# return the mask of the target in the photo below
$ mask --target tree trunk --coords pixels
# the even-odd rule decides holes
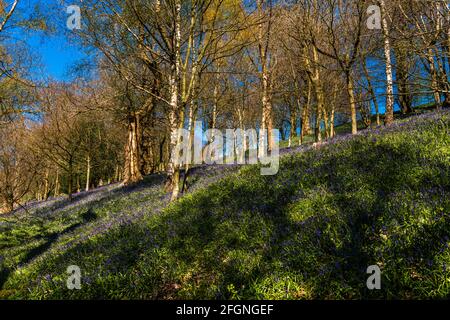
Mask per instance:
[[[188,125],[189,137],[188,144],[190,152],[189,160],[190,159],[191,159],[194,151],[194,146],[195,126],[197,107],[197,101],[195,98],[194,100],[190,106],[189,111]],[[181,193],[182,191],[183,193],[187,190],[188,186],[188,176],[190,165],[189,161],[185,164],[185,167],[184,176]]]
[[[438,109],[441,107],[441,99],[439,89],[437,72],[436,69],[432,50],[430,47],[427,51],[427,59],[429,66],[431,78],[431,86],[433,93],[435,102]]]
[[[331,139],[334,138],[335,134],[334,126],[335,118],[335,108],[337,101],[338,89],[338,85],[336,84],[334,88],[333,95],[333,99],[331,104],[330,119],[329,136]]]
[[[239,128],[243,131],[241,132],[245,132],[244,117],[244,113],[243,109],[241,110],[238,110],[238,116]],[[243,139],[242,144],[243,151],[247,149],[247,144],[246,139]],[[243,96],[243,101],[242,108],[245,108],[244,107],[245,103],[245,99]]]
[[[321,117],[320,112],[321,114],[321,109],[319,108],[319,104],[318,102],[316,110],[315,127],[315,140],[316,142],[320,142],[322,141],[321,128],[320,129],[321,123]]]
[[[296,110],[296,106],[291,106],[290,115],[290,128],[289,143],[289,147],[291,147],[292,142],[294,139],[296,135],[297,114]]]
[[[166,188],[172,191],[171,200],[172,201],[176,200],[179,195],[179,165],[175,163],[175,159],[171,153],[175,149],[178,142],[178,132],[179,124],[183,124],[183,116],[178,119],[180,111],[178,98],[181,69],[181,16],[181,0],[176,0],[175,7],[175,26],[174,49],[174,59],[171,64],[171,72],[169,80],[170,95],[169,118],[169,132],[170,136],[169,149],[169,159],[167,167],[167,171],[168,179],[166,184]]]
[[[334,138],[335,134],[334,126],[335,116],[335,106],[333,103],[332,107],[330,119],[330,138]]]
[[[37,189],[36,193],[36,197],[37,201],[41,201],[41,183],[39,183]]]
[[[269,151],[274,149],[274,142],[271,134],[273,127],[273,114],[271,97],[270,72],[270,64],[268,60],[268,55],[270,36],[269,32],[264,33],[264,29],[265,23],[259,23],[259,34],[258,39],[259,57],[261,68],[260,79],[261,83],[262,105],[262,110],[261,131],[267,141]],[[258,0],[257,5],[259,18],[263,21],[264,17],[263,10],[263,0]],[[262,148],[258,148],[259,157],[261,157],[265,154],[265,150]],[[271,22],[269,18],[268,25],[269,30]]]
[[[449,11],[450,9],[448,4],[444,5],[444,1],[434,1],[435,11],[437,16],[436,27],[436,34],[443,35],[443,40],[437,51],[438,75],[438,84],[440,99],[442,93],[444,96],[443,102],[441,98],[440,108],[444,107],[448,107],[450,102],[450,91],[449,93],[450,86],[447,69],[448,66],[446,62],[448,61],[445,57],[448,51],[447,44],[447,38],[446,40],[449,26],[445,24],[449,21],[445,15],[449,15]],[[444,26],[447,28],[445,30]]]
[[[210,129],[215,129],[216,127],[217,117],[218,99],[219,90],[217,80],[214,86],[213,99],[212,122],[211,123]]]
[[[320,142],[322,140],[321,133],[321,127],[320,127],[323,114],[324,110],[325,112],[323,89],[320,75],[319,64],[319,57],[318,52],[316,47],[314,45],[313,50],[313,64],[312,69],[308,58],[307,61],[307,66],[310,71],[309,73],[312,84],[314,85],[317,105],[316,111],[316,115],[315,134],[316,142]]]
[[[295,93],[295,99],[296,103],[293,107],[290,103],[290,114],[291,118],[290,120],[291,124],[291,128],[289,140],[289,147],[291,147],[294,138],[297,134],[297,116],[299,111],[301,107],[301,91],[299,87],[298,79],[294,66],[291,59],[289,59],[291,68],[292,76],[293,76]],[[301,138],[300,136],[299,143],[300,145],[301,143]]]
[[[81,190],[80,180],[80,176],[78,173],[76,177],[77,188],[77,192],[78,194]]]
[[[311,81],[308,81],[308,89],[307,93],[306,102],[302,110],[301,129],[300,136],[300,140],[299,145],[303,144],[304,138],[305,136],[310,134],[310,114],[311,92]]]
[[[263,96],[262,100],[263,108],[263,118],[265,121],[265,127],[267,130],[266,137],[268,144],[268,149],[273,151],[274,147],[274,141],[271,133],[273,129],[273,108],[271,98],[270,85],[270,81],[268,72],[267,70],[263,72]]]
[[[164,171],[165,169],[165,164],[164,151],[165,147],[164,149],[166,139],[166,135],[164,135],[163,138],[159,144],[159,167],[160,171]]]
[[[178,172],[180,167],[173,161],[175,161],[170,151],[175,150],[178,140],[178,132],[177,134],[178,125],[176,109],[169,112],[170,139],[169,146],[169,160],[167,165],[167,169],[168,179],[166,186],[167,189],[172,192],[171,200],[174,200],[178,198],[179,188],[179,176]],[[178,104],[177,99],[177,91],[172,87],[177,85],[172,83],[171,85],[173,90],[171,102],[172,106],[170,107],[175,109]]]
[[[445,22],[446,26],[445,36],[446,62],[448,68],[450,68],[450,11],[448,8],[446,12],[447,12]],[[450,85],[448,82],[448,78],[446,75],[446,80],[447,90],[445,93],[445,99],[444,103],[445,107],[450,107],[450,92],[447,91],[450,90]]]
[[[87,157],[87,165],[86,182],[86,186],[85,191],[89,191],[90,186],[90,182],[91,166],[91,159],[89,154]]]
[[[60,188],[59,173],[59,169],[57,169],[56,174],[55,185],[54,196],[57,197],[59,196]]]
[[[382,16],[382,29],[384,44],[384,51],[386,63],[386,100],[385,121],[385,125],[391,125],[394,120],[394,108],[393,85],[392,65],[391,60],[391,49],[389,37],[389,30],[387,21],[386,16],[386,8],[384,0],[379,0],[380,7]]]
[[[129,185],[141,181],[143,178],[140,169],[140,155],[138,135],[138,124],[139,118],[135,115],[129,117],[128,130],[128,138],[127,143],[125,149],[125,163],[124,178],[123,185]]]
[[[406,48],[407,43],[400,43],[395,47],[396,67],[396,71],[398,87],[399,102],[402,113],[405,114],[412,112],[412,98],[408,78],[409,71],[407,51]]]
[[[272,110],[272,106],[269,89],[270,89],[269,81],[269,76],[267,68],[265,64],[267,62],[263,62],[261,77],[261,81],[262,85],[261,87],[262,93],[262,107],[261,132],[263,133],[268,145],[269,150],[273,150],[273,140],[270,133],[273,128]],[[259,148],[259,157],[262,157],[266,151],[262,148]],[[266,59],[264,55],[261,59]]]
[[[46,169],[45,179],[44,188],[44,200],[47,200],[48,199],[49,191],[49,171],[50,170]]]
[[[119,166],[117,163],[115,167],[114,182],[115,182],[119,181]]]
[[[73,185],[73,164],[71,159],[69,162],[68,179],[68,196],[70,201],[72,201]]]
[[[358,130],[357,117],[357,113],[356,106],[354,89],[353,80],[349,69],[346,74],[346,78],[347,94],[348,92],[350,106],[351,114],[352,134],[356,134]]]
[[[329,120],[327,110],[326,111],[325,106],[323,103],[322,115],[324,123],[325,137],[327,140],[330,136],[329,131]]]

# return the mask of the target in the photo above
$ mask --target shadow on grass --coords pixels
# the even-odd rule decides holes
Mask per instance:
[[[337,159],[332,156],[315,168],[314,174],[322,173],[324,179],[322,181],[337,200],[335,207],[343,223],[351,231],[347,238],[342,235],[343,246],[338,249],[330,245],[331,241],[317,240],[318,246],[303,249],[310,255],[309,262],[299,263],[295,256],[285,257],[280,254],[284,246],[284,242],[293,238],[297,234],[308,234],[304,236],[313,243],[324,230],[317,230],[314,223],[307,221],[301,226],[292,222],[286,214],[292,201],[298,200],[299,182],[305,174],[291,172],[296,178],[279,181],[273,177],[252,177],[254,181],[238,185],[229,181],[218,186],[213,186],[207,193],[196,196],[194,200],[179,204],[173,213],[177,226],[172,230],[180,240],[171,243],[167,241],[166,248],[170,249],[170,255],[185,263],[202,266],[204,272],[220,275],[222,285],[233,284],[238,288],[249,288],[257,280],[267,276],[268,267],[275,261],[282,263],[284,270],[297,274],[304,274],[305,269],[316,274],[308,274],[320,280],[321,267],[330,268],[330,264],[318,262],[316,254],[344,262],[342,266],[337,267],[320,281],[315,281],[313,290],[314,298],[324,298],[333,296],[333,288],[328,281],[341,282],[342,286],[351,286],[354,294],[367,298],[386,297],[387,291],[376,293],[368,291],[365,282],[367,278],[366,268],[378,262],[379,256],[372,245],[375,232],[367,232],[374,226],[383,225],[385,219],[390,219],[387,204],[396,191],[417,189],[422,186],[433,187],[428,176],[416,181],[414,186],[407,178],[411,169],[421,165],[413,148],[392,148],[388,146],[373,147],[374,151],[370,153],[365,150],[356,151],[350,156]],[[264,242],[264,249],[258,251],[261,256],[257,268],[243,268],[239,263],[234,264],[220,262],[221,257],[226,260],[226,255],[221,254],[237,249],[247,252],[243,257],[255,255],[253,243],[231,238],[223,241],[227,237],[227,233],[219,230],[227,220],[233,224],[228,233],[236,229],[243,235],[255,237],[260,230],[251,230],[255,226],[239,224],[239,213],[246,211],[263,220],[262,225],[272,226],[271,237]],[[419,260],[431,260],[446,244],[442,241],[450,236],[449,220],[445,220],[440,226],[434,225],[426,227],[421,234],[416,235],[411,248],[402,247],[397,256],[408,256],[410,250],[420,251]],[[369,206],[363,195],[351,194],[364,186],[359,181],[367,181],[375,198]],[[337,164],[344,164],[350,168],[356,168],[353,183],[349,184],[350,177]],[[399,283],[386,281],[386,287],[394,290],[399,289]],[[442,163],[431,161],[430,166],[442,169]],[[231,298],[223,293],[227,291],[224,289],[216,298]],[[195,239],[194,248],[190,248],[192,241],[184,243],[183,239]],[[217,247],[217,259],[208,251]],[[385,165],[375,167],[370,165],[379,162]],[[305,168],[299,166],[296,170],[301,172]],[[400,162],[393,167],[393,159]],[[326,220],[322,220],[322,226],[326,228]],[[445,180],[439,182],[438,186],[445,184]],[[176,296],[176,290],[168,295]],[[217,264],[206,264],[215,260]],[[348,198],[341,196],[349,193]],[[308,185],[312,190],[315,185]],[[330,168],[338,169],[330,172]],[[219,234],[222,238],[215,238]]]
[[[88,209],[87,211],[82,214],[82,221],[78,223],[72,225],[66,228],[60,232],[53,233],[39,238],[45,241],[40,245],[28,251],[18,263],[20,265],[26,264],[49,249],[58,239],[62,235],[72,232],[86,223],[97,219],[97,215],[95,213],[92,209]],[[3,286],[11,272],[10,268],[5,268],[0,271],[0,290]]]
[[[19,263],[19,265],[28,263],[36,257],[40,255],[50,248],[53,243],[57,241],[59,237],[63,235],[71,232],[75,230],[85,224],[96,219],[98,217],[92,209],[88,209],[87,211],[82,214],[82,221],[78,223],[72,225],[66,228],[60,232],[53,233],[41,238],[44,238],[44,243],[35,248],[31,250],[23,257]]]
[[[312,286],[312,298],[330,298],[335,294],[331,281],[340,288],[350,288],[352,293],[342,292],[343,297],[386,298],[386,291],[371,294],[365,286],[367,267],[380,261],[374,245],[377,230],[371,228],[384,225],[384,220],[391,218],[389,203],[398,191],[416,191],[425,185],[429,188],[436,187],[450,188],[445,177],[423,175],[415,180],[410,179],[411,170],[423,165],[416,148],[409,144],[397,146],[384,145],[373,145],[364,140],[365,146],[356,142],[351,145],[351,153],[328,153],[321,151],[324,157],[318,157],[319,152],[300,155],[283,160],[278,176],[259,176],[259,168],[251,168],[236,180],[227,179],[176,203],[152,230],[159,234],[155,235],[138,234],[138,239],[128,239],[122,238],[139,227],[124,226],[114,233],[105,235],[95,244],[79,244],[61,256],[55,264],[73,255],[82,256],[100,254],[118,257],[114,262],[116,267],[126,272],[128,266],[136,264],[146,250],[151,262],[152,256],[150,236],[154,236],[160,252],[166,252],[174,276],[150,283],[157,283],[156,295],[149,298],[177,298],[181,286],[171,286],[172,290],[163,289],[179,281],[189,282],[192,292],[190,298],[231,298],[227,286],[232,283],[244,298],[258,298],[252,288],[255,282],[269,278],[275,271],[303,275],[304,281]],[[337,247],[329,234],[325,234],[325,227],[336,227],[326,214],[319,212],[310,219],[294,223],[288,214],[292,204],[308,197],[305,191],[314,192],[318,186],[324,187],[332,199],[336,218],[346,229],[337,234],[342,246]],[[400,246],[397,255],[406,256],[417,250],[417,261],[430,260],[444,247],[443,239],[450,236],[450,221],[446,220],[439,225],[426,226],[422,232],[412,235],[412,246]],[[435,170],[448,170],[448,164],[430,160],[426,163]],[[92,297],[108,297],[108,289],[92,288]],[[385,283],[387,288],[392,292],[399,289],[400,284],[394,279]],[[301,251],[301,258],[293,253],[284,254],[282,250],[288,247]],[[218,287],[213,297],[208,290],[213,284]],[[245,259],[257,256],[257,262],[252,265]],[[137,185],[124,191],[139,190],[144,186]],[[150,277],[158,277],[157,271],[149,270]],[[367,190],[370,196],[368,200],[362,191]],[[337,261],[343,261],[342,266],[334,266]],[[233,252],[241,253],[236,258],[232,257]],[[403,272],[390,266],[392,272]],[[112,248],[118,248],[112,255]],[[127,257],[126,263],[120,257]]]

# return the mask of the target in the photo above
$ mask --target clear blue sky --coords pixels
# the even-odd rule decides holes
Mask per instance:
[[[27,40],[27,42],[33,52],[42,58],[45,73],[56,80],[67,80],[67,72],[70,67],[79,60],[84,58],[85,56],[80,50],[80,49],[68,43],[64,37],[60,36],[47,37],[43,39],[39,36],[34,36]]]
[[[48,76],[57,80],[68,80],[67,72],[72,65],[78,61],[86,57],[81,48],[69,43],[65,36],[56,34],[48,35],[38,31],[24,34],[18,33],[14,36],[27,43],[32,53],[40,58],[44,69],[44,76]],[[45,15],[49,15],[51,19],[55,19],[64,20],[66,16],[66,5],[62,4],[57,0],[21,0],[18,6],[18,10],[21,14],[25,13],[27,15],[33,12],[36,4],[39,3],[42,11]],[[65,21],[52,21],[59,25],[65,25]],[[33,75],[38,77],[41,75]]]

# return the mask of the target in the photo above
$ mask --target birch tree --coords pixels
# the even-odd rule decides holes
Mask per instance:
[[[386,6],[384,0],[379,0],[378,2],[380,6],[381,12],[381,21],[383,37],[384,45],[384,49],[386,73],[386,93],[385,116],[385,120],[384,118],[385,125],[391,125],[394,120],[394,107],[393,84],[392,62],[391,57],[391,46],[389,36],[389,28],[387,18]]]

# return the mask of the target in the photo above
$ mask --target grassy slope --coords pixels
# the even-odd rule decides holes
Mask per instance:
[[[368,131],[355,137],[344,136],[318,150],[290,150],[291,154],[283,156],[279,173],[274,176],[260,176],[258,166],[249,166],[237,171],[233,168],[218,182],[209,183],[225,174],[219,169],[194,176],[193,183],[197,190],[155,215],[167,202],[159,177],[149,177],[146,183],[133,190],[124,190],[115,185],[67,207],[61,204],[54,209],[40,208],[37,213],[20,213],[0,219],[0,257],[1,296],[8,298],[313,298],[381,298],[450,297],[450,115],[446,111],[443,115],[429,114],[401,121],[389,129]],[[83,274],[83,290],[66,290],[66,267],[72,264],[80,266]],[[382,269],[382,291],[369,291],[366,287],[366,267],[377,263]]]

